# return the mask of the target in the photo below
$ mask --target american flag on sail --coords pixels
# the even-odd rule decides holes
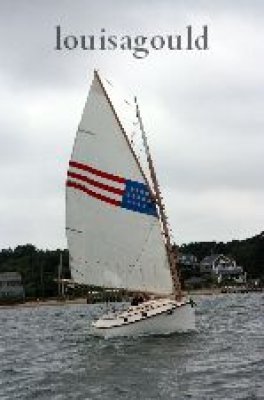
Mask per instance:
[[[127,209],[131,211],[157,216],[157,212],[155,203],[151,197],[149,189],[147,185],[139,182],[130,180],[95,168],[93,166],[75,161],[70,161],[69,164],[68,176],[66,184],[68,187],[81,192],[85,195],[92,197],[100,201],[119,207]]]

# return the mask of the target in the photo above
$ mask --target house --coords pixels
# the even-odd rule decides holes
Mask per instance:
[[[214,255],[206,256],[200,263],[200,267],[201,273],[213,275],[217,277],[218,283],[221,283],[222,280],[230,280],[234,281],[238,283],[245,283],[246,279],[246,273],[243,272],[243,267],[236,265],[236,261],[222,254],[216,254]]]
[[[188,289],[194,288],[198,288],[202,287],[202,286],[204,279],[200,277],[200,273],[199,264],[196,256],[195,256],[191,254],[185,254],[179,253],[178,256],[178,261],[180,272],[180,277],[183,288]]]
[[[197,263],[197,257],[191,254],[181,254],[180,252],[178,259],[179,263],[187,266],[188,265],[194,265],[192,264]]]
[[[181,252],[178,256],[178,261],[180,268],[181,271],[184,272],[196,273],[199,272],[199,264],[196,256],[195,256],[191,254],[181,254]]]
[[[24,301],[25,299],[25,292],[22,283],[21,275],[17,272],[2,272],[4,273],[0,273],[0,302]]]

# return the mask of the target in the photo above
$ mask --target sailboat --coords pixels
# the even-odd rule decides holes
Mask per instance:
[[[99,74],[96,70],[94,76],[77,132],[67,174],[66,189],[66,233],[69,251],[70,268],[73,280],[79,284],[100,286],[104,288],[123,289],[130,293],[142,294],[126,309],[104,315],[92,323],[92,334],[105,337],[158,334],[167,334],[195,329],[195,314],[192,302],[183,297],[181,288],[176,254],[172,242],[165,209],[138,104],[136,102],[136,114],[142,136],[149,172],[149,179],[144,171]]]

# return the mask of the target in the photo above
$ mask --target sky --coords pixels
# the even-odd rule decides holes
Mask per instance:
[[[264,48],[263,1],[253,0],[234,2],[224,0],[150,1],[57,0],[52,1],[0,0],[0,33],[1,37],[0,78],[1,105],[0,110],[0,173],[1,185],[0,208],[0,249],[30,243],[44,249],[65,248],[65,178],[75,135],[95,68],[105,77],[127,93],[137,94],[175,241],[179,244],[197,241],[226,241],[250,237],[263,231],[264,219],[264,156],[264,114],[263,110],[264,96]],[[147,36],[184,34],[189,24],[200,35],[203,24],[208,26],[208,50],[204,51],[151,51],[145,59],[136,59],[130,51],[111,51],[55,50],[57,24],[65,35],[99,35],[103,27],[108,35],[143,35]]]

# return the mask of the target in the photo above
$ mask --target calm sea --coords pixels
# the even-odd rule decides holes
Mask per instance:
[[[197,332],[186,334],[176,334],[166,337],[145,337],[134,339],[115,339],[104,340],[89,336],[90,322],[100,311],[102,305],[79,305],[0,308],[0,400],[24,399],[55,400],[72,399],[76,400],[91,399],[135,399],[139,400],[170,399],[264,399],[264,298],[263,293],[252,293],[197,297]]]

